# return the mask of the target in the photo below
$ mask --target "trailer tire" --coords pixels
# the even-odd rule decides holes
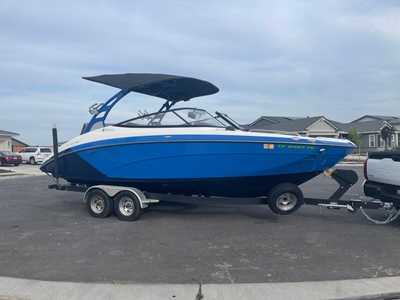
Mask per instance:
[[[112,199],[103,191],[99,189],[94,189],[90,191],[89,191],[86,196],[87,202],[87,208],[89,212],[93,217],[100,218],[105,218],[109,216],[113,213],[113,206]]]
[[[303,194],[300,188],[294,184],[290,183],[283,183],[277,185],[273,188],[272,188],[267,197],[268,201],[268,205],[273,212],[279,215],[285,215],[290,214],[298,210],[303,203],[304,199]]]
[[[138,219],[141,215],[143,211],[140,205],[140,203],[136,195],[131,192],[123,191],[118,194],[115,198],[114,203],[114,210],[116,215],[120,220],[127,221],[134,221]]]

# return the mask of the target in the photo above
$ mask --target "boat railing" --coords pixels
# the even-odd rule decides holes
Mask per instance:
[[[249,132],[253,132],[268,133],[278,134],[294,136],[301,136],[300,134],[296,132],[282,131],[277,130],[259,129],[250,129]]]

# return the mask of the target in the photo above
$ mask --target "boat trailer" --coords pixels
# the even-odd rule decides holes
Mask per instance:
[[[275,214],[282,215],[291,214],[297,210],[302,204],[313,205],[335,209],[345,208],[351,213],[356,213],[357,209],[378,209],[383,207],[387,208],[384,203],[378,200],[365,201],[359,200],[341,200],[340,198],[357,182],[358,178],[357,174],[353,170],[337,169],[332,172],[326,172],[340,185],[337,189],[328,199],[304,198],[300,189],[296,186],[292,184],[281,184],[277,186],[279,191],[271,199],[271,194],[267,197],[246,198],[210,197],[199,195],[188,196],[184,195],[164,194],[141,191],[133,187],[109,185],[96,185],[90,186],[78,184],[51,184],[47,188],[63,191],[85,192],[83,199],[87,206],[89,212],[92,216],[100,218],[108,217],[114,212],[120,220],[131,221],[137,220],[140,217],[143,210],[151,204],[163,202],[168,203],[177,203],[207,206],[242,205],[268,205]],[[295,193],[300,190],[300,195]],[[289,190],[285,189],[286,186]]]
[[[202,195],[186,195],[164,194],[142,191],[134,187],[119,186],[113,185],[97,185],[89,186],[82,184],[60,184],[58,170],[58,142],[56,125],[54,122],[52,131],[53,135],[54,157],[54,163],[55,165],[53,178],[57,182],[48,186],[49,189],[54,189],[64,191],[84,192],[83,199],[87,206],[89,212],[93,217],[102,218],[108,217],[114,212],[119,219],[126,221],[133,221],[138,219],[141,215],[144,209],[151,204],[162,202],[171,203],[178,203],[207,206],[240,205],[268,205],[273,212],[279,215],[285,215],[293,213],[304,204],[336,209],[345,208],[351,213],[355,213],[359,207],[364,214],[363,208],[368,209],[376,209],[384,207],[393,211],[393,205],[389,203],[384,203],[378,200],[367,201],[357,200],[343,200],[339,199],[359,180],[356,171],[344,169],[328,170],[324,171],[324,176],[331,176],[339,185],[336,191],[327,199],[304,198],[301,190],[297,185],[290,183],[281,183],[272,188],[267,197],[243,198],[221,197],[210,197]],[[399,211],[395,217],[400,214],[400,209]],[[387,204],[392,205],[387,208]]]

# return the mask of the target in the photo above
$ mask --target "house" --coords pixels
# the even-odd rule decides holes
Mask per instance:
[[[252,123],[246,126],[248,129],[253,130],[258,129],[276,131],[294,132],[303,136],[316,137],[320,137],[343,138],[347,137],[347,131],[343,131],[344,124],[327,119],[323,116],[300,118],[263,116]]]
[[[31,146],[21,141],[13,137],[15,136],[19,136],[19,134],[17,133],[1,130],[0,131],[0,151],[7,151],[18,152],[22,149],[26,147],[27,147]],[[46,148],[50,148],[53,152],[53,146],[46,146]],[[63,142],[59,142],[59,146],[63,144]]]
[[[14,136],[18,136],[19,134],[12,132],[1,130],[0,131],[0,151],[12,151],[12,137]]]
[[[287,117],[265,116],[260,117],[252,123],[244,126],[250,130],[266,130],[277,131],[294,132],[303,136],[322,137],[347,138],[349,129],[357,127],[357,133],[361,133],[361,143],[360,152],[377,151],[381,151],[385,149],[385,144],[381,133],[384,128],[388,128],[394,133],[388,145],[389,149],[400,146],[400,117],[387,116],[366,115],[349,123],[342,123],[331,120],[323,116],[301,118],[297,117]]]
[[[18,152],[22,149],[29,146],[29,145],[14,138],[12,138],[12,151],[14,152]]]
[[[400,130],[400,118],[396,117],[374,116],[367,115],[349,123],[345,125],[349,126],[345,129],[348,131],[351,128],[357,127],[357,131],[361,134],[361,152],[376,151],[380,151],[385,150],[385,143],[382,137],[382,131],[385,127],[390,129],[394,133],[391,138],[388,142],[388,149],[400,146],[399,140]]]

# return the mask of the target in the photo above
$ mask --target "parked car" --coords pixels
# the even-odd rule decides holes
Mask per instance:
[[[33,165],[39,162],[39,163],[43,162],[46,158],[52,155],[52,152],[50,148],[42,147],[27,147],[19,151],[19,153],[22,157],[22,161]]]
[[[1,151],[0,154],[0,165],[15,164],[13,165],[17,166],[22,163],[22,156],[17,153],[9,151]]]

